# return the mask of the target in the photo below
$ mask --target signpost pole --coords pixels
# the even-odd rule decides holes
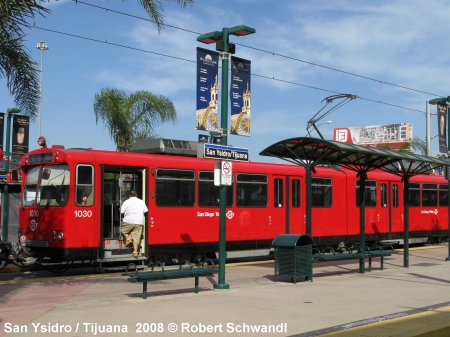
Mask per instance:
[[[221,99],[221,127],[222,131],[221,140],[221,144],[227,146],[228,126],[228,82],[229,60],[230,48],[229,35],[243,36],[255,33],[255,29],[244,25],[240,25],[230,28],[224,27],[221,31],[217,31],[203,34],[198,36],[197,40],[206,44],[216,42],[216,46],[221,46],[223,52],[222,57]],[[226,242],[226,210],[227,188],[226,186],[221,184],[220,188],[219,215],[219,258],[218,281],[214,286],[215,289],[229,289],[229,285],[225,281]]]
[[[229,43],[228,28],[223,28],[222,33],[223,44],[222,67],[221,101],[221,126],[222,130],[221,145],[227,145],[228,115],[228,84],[229,52]],[[229,285],[225,281],[226,244],[226,210],[227,188],[221,184],[220,189],[219,214],[219,260],[218,283],[215,284],[215,289],[229,289]]]

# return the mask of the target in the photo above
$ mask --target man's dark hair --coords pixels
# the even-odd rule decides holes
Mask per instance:
[[[130,190],[130,194],[129,192],[130,197],[136,197],[137,195],[136,191],[134,190]]]

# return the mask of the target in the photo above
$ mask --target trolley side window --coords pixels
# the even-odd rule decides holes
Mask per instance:
[[[311,183],[312,191],[312,207],[332,207],[332,178],[312,178],[312,185]]]
[[[437,206],[438,202],[438,196],[437,185],[435,184],[422,184],[422,206]]]
[[[76,184],[76,198],[75,198],[77,206],[92,206],[94,199],[94,191],[93,187],[94,183],[94,168],[90,165],[77,165]]]
[[[387,206],[388,201],[387,192],[387,185],[386,183],[382,183],[380,186],[381,202],[381,207],[386,208]]]
[[[69,195],[70,173],[68,165],[50,165],[43,167],[41,175],[40,185],[38,190],[37,203],[40,206],[65,206],[67,203]]]
[[[439,206],[446,207],[448,206],[448,185],[440,184],[439,187]]]
[[[195,199],[195,175],[194,171],[173,169],[158,169],[156,173],[156,206],[193,206]]]
[[[275,179],[274,180],[274,207],[277,208],[282,208],[284,203],[283,192],[283,185],[284,181],[282,179],[278,178],[277,178]]]
[[[214,171],[199,171],[198,192],[198,202],[199,206],[207,207],[210,206],[219,207],[219,199],[220,187],[214,185]],[[226,206],[232,206],[233,202],[232,186],[227,186],[227,199]]]
[[[365,183],[365,201],[366,207],[376,207],[377,202],[376,189],[376,181],[371,180],[367,180]],[[359,195],[360,187],[360,180],[356,181],[356,206],[359,207],[360,205],[360,199]]]
[[[399,186],[398,184],[394,184],[393,186],[392,184],[392,206],[396,208],[399,207]]]
[[[415,207],[419,207],[420,205],[420,184],[418,183],[410,183],[409,186],[409,206]]]
[[[28,171],[25,182],[23,192],[22,201],[22,205],[25,206],[32,206],[35,204],[36,198],[38,179],[39,179],[40,167],[33,167]]]
[[[300,206],[300,180],[296,179],[292,180],[292,207],[295,208],[299,208]]]
[[[250,174],[238,173],[236,179],[237,206],[252,207],[266,207],[268,198],[268,179],[266,175],[258,174]]]

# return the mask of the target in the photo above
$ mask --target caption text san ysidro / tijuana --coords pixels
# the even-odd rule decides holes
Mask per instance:
[[[34,334],[43,334],[41,333],[60,335],[78,333],[88,334],[94,336],[100,335],[133,333],[136,334],[162,334],[166,333],[197,334],[223,333],[240,335],[247,334],[266,334],[287,333],[287,323],[269,324],[260,324],[238,323],[233,322],[213,324],[199,323],[189,323],[185,322],[177,323],[166,323],[144,322],[136,323],[132,326],[125,324],[106,324],[90,322],[80,322],[68,324],[64,324],[52,322],[44,323],[14,324],[6,321],[3,325],[3,333],[11,335],[22,334],[26,334],[30,336]]]

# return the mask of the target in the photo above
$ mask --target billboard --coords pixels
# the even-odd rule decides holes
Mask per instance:
[[[342,128],[334,128],[334,140],[351,144],[363,145],[373,147],[378,147],[381,145],[386,145],[391,148],[398,149],[402,147],[407,146],[411,143],[413,136],[413,131],[412,124],[408,123],[400,123],[396,124],[380,125]]]
[[[19,161],[22,156],[29,152],[29,116],[21,116],[15,115],[13,122],[12,145],[12,161]]]

